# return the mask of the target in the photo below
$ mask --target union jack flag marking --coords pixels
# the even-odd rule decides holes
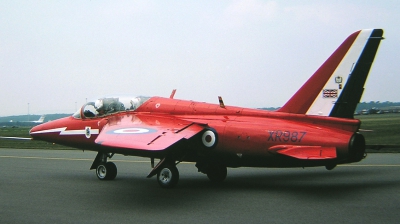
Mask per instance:
[[[338,96],[338,90],[336,89],[324,89],[323,92],[323,98],[337,98]]]

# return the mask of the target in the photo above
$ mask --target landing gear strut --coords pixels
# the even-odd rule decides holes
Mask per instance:
[[[117,169],[116,165],[112,162],[107,162],[107,158],[112,158],[113,154],[98,152],[98,153],[90,169],[96,169],[96,176],[101,180],[114,180],[117,175]]]

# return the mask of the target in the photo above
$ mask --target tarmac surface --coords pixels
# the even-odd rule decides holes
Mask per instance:
[[[223,183],[216,185],[210,182],[204,174],[198,173],[193,163],[179,163],[180,181],[175,189],[162,189],[154,178],[145,178],[151,169],[149,159],[116,155],[112,158],[118,167],[118,175],[114,181],[99,181],[94,172],[89,170],[96,152],[46,150],[0,149],[0,223],[325,223],[398,223],[400,219],[400,154],[380,153],[370,154],[361,163],[339,166],[329,172],[322,167],[310,168],[271,169],[265,168],[244,168],[228,169],[228,177]]]

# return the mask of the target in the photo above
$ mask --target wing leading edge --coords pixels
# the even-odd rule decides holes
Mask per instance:
[[[95,141],[98,144],[109,147],[142,150],[151,150],[156,151],[165,149],[182,139],[188,139],[200,132],[205,128],[205,125],[195,123],[167,116],[143,115],[131,115],[128,114],[111,118],[110,118],[108,123],[104,127]]]

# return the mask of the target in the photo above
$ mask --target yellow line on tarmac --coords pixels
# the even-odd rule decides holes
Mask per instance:
[[[393,165],[387,164],[364,164],[354,165],[348,164],[345,164],[341,165],[338,166],[356,167],[400,167],[400,164],[391,164]]]
[[[29,159],[48,160],[57,160],[74,161],[93,161],[94,159],[73,158],[67,158],[49,157],[43,157],[25,156],[0,156],[0,158],[6,158],[25,159]],[[148,163],[151,161],[149,160],[145,160],[147,161],[141,160],[135,160],[137,161],[129,160],[116,160],[110,159],[110,161],[116,162],[135,163]],[[190,162],[180,162],[183,163],[192,163]]]
[[[25,159],[32,159],[49,160],[58,160],[75,161],[92,161],[95,159],[90,159],[70,158],[66,158],[48,157],[43,157],[25,156],[0,156],[0,158],[8,158]],[[137,161],[119,160],[111,160],[117,162],[139,163],[150,162],[148,161]]]

